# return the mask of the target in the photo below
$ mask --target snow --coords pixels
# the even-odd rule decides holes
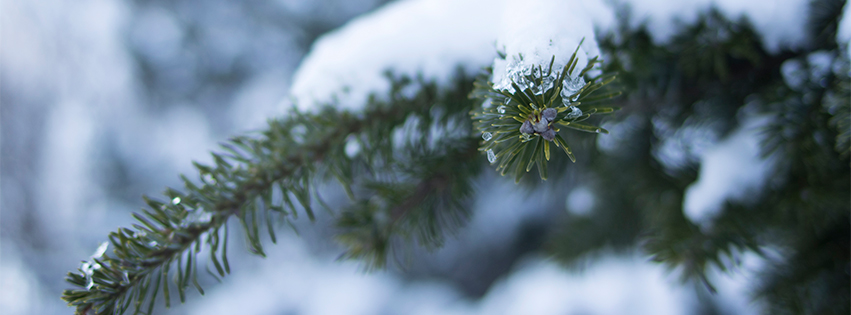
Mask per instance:
[[[683,210],[686,216],[693,222],[705,227],[711,226],[712,219],[718,215],[722,208],[725,201],[745,202],[755,199],[754,195],[760,192],[774,170],[775,159],[772,155],[765,159],[761,155],[761,127],[772,119],[768,117],[750,117],[735,131],[727,138],[711,148],[707,149],[701,157],[701,167],[697,181],[689,186],[686,191],[683,203]]]
[[[16,244],[3,241],[1,246],[3,249],[3,254],[0,258],[0,290],[4,294],[0,294],[0,308],[6,314],[10,315],[39,314],[41,310],[41,301],[43,298],[38,291],[37,279],[24,264],[26,263],[20,259]]]
[[[595,196],[592,190],[586,186],[581,186],[571,190],[566,199],[566,208],[569,213],[579,216],[584,216],[590,214],[596,203]]]
[[[818,51],[808,54],[806,58],[811,70],[809,74],[811,80],[827,88],[827,83],[826,79],[832,70],[834,63],[834,53],[822,50],[823,51]]]
[[[632,27],[636,27],[642,23],[646,23],[651,34],[657,44],[663,44],[671,39],[674,33],[682,29],[679,25],[695,23],[700,12],[706,12],[711,8],[716,8],[727,18],[734,21],[745,16],[752,24],[757,32],[763,36],[764,47],[770,52],[775,53],[784,48],[797,48],[806,44],[806,27],[809,0],[764,0],[752,1],[730,0],[694,0],[680,1],[658,0],[627,0],[621,2],[630,6],[633,14]]]
[[[680,128],[676,128],[664,118],[664,114],[656,115],[652,120],[654,134],[660,139],[660,143],[654,147],[652,154],[665,168],[668,171],[680,170],[685,167],[693,163],[699,162],[700,157],[704,155],[705,151],[716,144],[719,136],[719,129],[711,122],[706,122],[695,119],[687,119]]]
[[[508,1],[503,11],[501,28],[497,41],[497,47],[503,49],[507,56],[506,60],[497,59],[494,63],[494,71],[492,81],[498,86],[510,86],[509,75],[518,68],[530,70],[538,66],[547,67],[555,55],[554,69],[560,69],[564,67],[579,44],[583,42],[582,46],[577,53],[577,69],[584,68],[589,58],[600,55],[599,48],[596,42],[591,16],[586,13],[581,1],[575,0],[564,1],[554,0],[532,0],[528,1]]]
[[[450,82],[459,66],[468,74],[475,74],[485,67],[494,65],[493,82],[505,81],[506,61],[495,57],[498,49],[506,53],[509,61],[523,57],[525,67],[540,65],[548,66],[552,56],[556,56],[555,69],[562,68],[584,38],[584,43],[577,55],[579,69],[583,68],[590,57],[600,55],[594,34],[593,17],[608,21],[613,19],[598,2],[590,2],[594,14],[587,14],[584,2],[576,0],[566,1],[546,0],[524,1],[487,1],[409,0],[390,4],[375,12],[357,19],[342,28],[320,38],[293,77],[292,96],[298,109],[306,111],[313,109],[316,104],[336,103],[340,109],[359,110],[371,94],[380,98],[389,93],[390,84],[383,74],[390,69],[395,75],[419,76],[445,86]]]
[[[836,40],[840,47],[844,47],[847,51],[847,58],[851,59],[851,4],[846,2],[843,11],[841,20],[838,26],[837,36]]]
[[[798,59],[788,59],[782,63],[780,68],[781,74],[786,85],[791,88],[796,90],[800,90],[804,85],[806,81],[806,76],[802,73],[805,69],[803,63]]]
[[[260,266],[236,269],[242,271],[227,277],[225,286],[213,286],[208,289],[207,298],[189,299],[189,314],[279,314],[283,313],[306,314],[377,314],[381,304],[398,289],[398,280],[382,274],[367,275],[359,272],[357,264],[352,262],[338,262],[329,257],[318,259],[311,256],[305,243],[301,241],[290,233],[276,245],[270,248],[270,256],[266,259],[252,261]]]
[[[384,73],[391,69],[395,75],[419,76],[443,86],[450,82],[459,66],[468,74],[477,73],[481,68],[492,65],[494,69],[493,82],[505,88],[509,71],[517,67],[526,68],[537,65],[548,65],[551,57],[556,56],[555,69],[562,68],[580,42],[585,40],[578,54],[578,68],[582,68],[589,58],[600,54],[595,35],[595,28],[605,31],[614,29],[616,21],[612,3],[601,0],[586,1],[572,0],[510,0],[490,1],[408,0],[389,4],[375,12],[361,17],[319,39],[294,75],[291,96],[297,108],[304,111],[313,110],[319,105],[336,103],[340,109],[360,110],[371,94],[383,99],[389,93],[390,84]],[[671,39],[682,23],[694,23],[700,13],[715,7],[733,21],[745,16],[763,36],[765,48],[774,53],[783,48],[796,48],[804,44],[807,0],[784,1],[778,0],[749,1],[721,0],[670,1],[662,0],[633,0],[615,3],[628,6],[634,11],[633,28],[646,22],[656,42],[661,44]],[[497,48],[507,54],[506,61],[495,57]]]
[[[721,271],[714,267],[707,275],[717,291],[714,298],[721,303],[716,303],[721,314],[764,314],[767,309],[766,301],[752,299],[760,281],[760,272],[768,265],[767,261],[778,257],[779,253],[774,248],[764,248],[760,250],[768,256],[764,257],[752,251],[743,252],[733,251],[733,260],[727,259],[722,260],[727,267],[728,271]]]
[[[389,93],[390,83],[383,73],[391,69],[396,75],[421,76],[443,86],[451,82],[459,66],[468,74],[475,74],[490,63],[496,54],[494,44],[501,1],[480,0],[468,1],[436,0],[409,0],[388,4],[375,12],[355,19],[342,28],[327,34],[319,39],[294,75],[291,93],[297,108],[306,112],[320,104],[327,104],[336,100],[340,109],[355,110],[362,108],[371,93],[381,98]]]
[[[570,271],[550,260],[534,257],[521,262],[513,272],[493,286],[482,299],[475,301],[466,299],[448,283],[433,281],[404,282],[391,274],[385,273],[362,274],[357,272],[357,264],[350,262],[317,261],[308,254],[305,247],[296,242],[286,241],[275,246],[275,252],[250,272],[238,272],[228,278],[225,286],[209,288],[206,298],[190,299],[190,314],[231,314],[235,313],[262,314],[294,313],[303,314],[573,314],[590,312],[596,314],[689,314],[695,302],[691,287],[682,285],[660,265],[645,260],[640,253],[624,256],[607,256],[583,271]],[[750,313],[747,306],[742,307],[737,303],[731,309],[736,313]],[[725,287],[736,288],[737,280],[725,281]],[[732,291],[725,293],[734,295],[742,292]]]
[[[612,256],[599,260],[591,267],[580,272],[569,271],[551,261],[540,259],[532,259],[524,264],[510,276],[494,286],[482,300],[479,309],[471,314],[571,314],[582,313],[607,314],[688,314],[691,305],[682,302],[691,298],[688,290],[680,286],[666,272],[662,266],[645,261],[638,255],[623,257]]]
[[[344,149],[346,155],[350,158],[352,158],[358,155],[361,149],[360,141],[355,137],[351,135],[347,138],[346,143]]]

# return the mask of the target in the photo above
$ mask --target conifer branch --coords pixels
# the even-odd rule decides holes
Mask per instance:
[[[422,89],[416,97],[409,99],[400,96],[401,88],[413,82],[405,78],[394,79],[393,93],[387,102],[372,100],[362,115],[325,107],[317,114],[294,112],[288,117],[269,121],[269,127],[258,136],[238,136],[221,145],[225,153],[213,153],[214,166],[195,164],[200,176],[194,181],[182,175],[184,191],[168,188],[164,194],[168,202],[144,197],[149,208],[133,215],[138,222],[131,228],[120,228],[109,236],[112,253],[107,255],[105,247],[77,271],[68,274],[67,281],[79,288],[66,290],[62,297],[81,314],[123,314],[132,307],[134,313],[151,314],[161,288],[167,308],[175,288],[182,303],[185,299],[185,291],[191,284],[203,295],[203,290],[197,282],[199,253],[208,249],[215,270],[207,272],[217,279],[231,272],[227,258],[228,222],[232,218],[238,221],[253,253],[265,257],[260,232],[265,227],[271,241],[276,242],[274,220],[287,222],[302,213],[314,220],[311,200],[318,197],[312,182],[336,177],[356,199],[367,200],[378,185],[376,179],[382,175],[405,176],[405,182],[420,180],[420,186],[412,191],[400,190],[386,192],[381,198],[403,201],[372,208],[393,214],[395,224],[416,226],[431,224],[418,230],[430,231],[417,236],[425,245],[438,240],[446,222],[422,220],[415,208],[427,213],[426,217],[437,216],[438,209],[452,215],[457,208],[437,209],[447,205],[446,200],[460,200],[470,190],[451,186],[456,184],[467,185],[471,174],[450,175],[442,171],[432,174],[438,168],[417,166],[425,160],[441,160],[447,167],[474,161],[474,155],[467,154],[465,159],[458,159],[457,152],[468,152],[475,141],[470,139],[469,122],[455,126],[457,136],[420,136],[417,141],[432,141],[436,143],[427,156],[410,148],[396,153],[393,141],[388,141],[387,132],[412,117],[420,117],[426,127],[443,124],[451,118],[465,117],[471,102],[457,95],[444,96],[432,83],[420,82]],[[381,259],[367,262],[372,266],[383,266],[388,249],[375,245],[378,240],[370,238],[369,243],[349,248],[348,257],[369,256]],[[361,138],[367,147],[358,157],[348,156],[343,148],[351,137]],[[444,102],[444,114],[434,115],[431,109],[436,102]],[[339,221],[343,223],[356,212],[351,209],[341,212]],[[409,229],[392,229],[386,238]],[[460,87],[471,83],[460,75]],[[349,231],[360,231],[364,226],[349,226]],[[446,163],[446,157],[454,158],[455,163]],[[446,189],[457,193],[442,195]],[[358,165],[368,166],[359,170],[354,167]]]
[[[615,73],[589,74],[603,61],[596,57],[591,58],[583,69],[576,68],[579,63],[577,55],[582,41],[561,69],[553,69],[557,55],[552,57],[546,70],[542,65],[523,66],[522,58],[517,58],[508,66],[507,81],[490,83],[485,75],[479,79],[471,96],[483,102],[481,107],[472,112],[476,127],[481,131],[484,142],[480,150],[487,153],[489,162],[495,165],[500,174],[513,173],[516,183],[535,166],[541,179],[546,180],[548,176],[548,166],[552,147],[559,148],[575,163],[576,158],[560,130],[567,129],[593,133],[609,133],[602,127],[581,123],[595,115],[608,114],[620,109],[615,107],[599,106],[600,102],[609,100],[620,95],[621,91],[613,89],[608,85],[616,79]]]

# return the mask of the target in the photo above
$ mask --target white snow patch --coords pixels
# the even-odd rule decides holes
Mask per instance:
[[[529,66],[548,66],[553,56],[555,56],[554,69],[561,69],[566,65],[573,53],[584,39],[583,43],[577,54],[578,63],[576,69],[584,68],[589,58],[600,55],[594,32],[592,15],[587,14],[584,6],[580,0],[561,1],[557,0],[508,0],[502,15],[501,30],[497,40],[497,47],[503,49],[508,58],[504,60],[497,58],[494,62],[493,83],[505,81],[510,67],[522,56],[522,64]]]
[[[706,150],[714,145],[717,141],[718,136],[716,130],[708,125],[688,125],[671,132],[671,127],[664,127],[656,128],[660,119],[653,118],[654,128],[660,136],[661,142],[652,152],[653,156],[668,170],[678,170],[690,164],[699,160]],[[659,129],[667,129],[659,133]],[[671,133],[665,136],[660,135],[666,133]]]
[[[765,48],[772,53],[784,48],[796,48],[802,46],[806,40],[805,27],[807,20],[808,0],[754,0],[750,1],[732,0],[699,0],[681,1],[659,0],[627,0],[622,2],[630,6],[633,14],[632,26],[636,27],[641,23],[646,23],[657,44],[662,44],[670,40],[673,35],[681,29],[680,24],[691,24],[697,21],[700,12],[706,12],[711,8],[716,8],[727,18],[733,20],[745,17],[752,23],[757,33],[761,34]]]
[[[624,146],[629,146],[628,140],[631,139],[627,136],[637,132],[642,128],[644,128],[645,121],[637,115],[627,116],[623,121],[607,121],[601,126],[611,132],[606,136],[597,137],[597,145],[599,149],[609,154],[615,154]]]
[[[573,189],[568,195],[566,202],[567,210],[572,214],[582,216],[589,214],[593,209],[596,202],[594,192],[586,186],[581,186]]]
[[[670,314],[688,314],[692,305],[683,302],[692,299],[691,292],[678,284],[660,265],[649,262],[637,256],[631,257],[607,257],[596,262],[590,268],[580,272],[570,272],[550,261],[544,260],[531,261],[506,279],[496,284],[482,301],[479,314]]]
[[[81,101],[69,101],[57,105],[48,113],[43,151],[40,162],[42,168],[39,177],[40,191],[36,200],[39,210],[57,219],[50,222],[52,229],[59,235],[65,235],[81,225],[88,225],[94,214],[89,202],[103,195],[92,175],[95,166],[93,154],[95,137],[99,134],[98,126],[95,122],[92,107]],[[78,215],[85,212],[85,216]]]
[[[693,311],[695,300],[691,286],[683,286],[659,264],[647,261],[641,254],[626,256],[606,256],[581,272],[569,271],[554,262],[539,258],[529,259],[516,270],[495,284],[481,300],[468,300],[448,283],[435,281],[406,282],[392,273],[382,272],[367,274],[358,273],[356,264],[351,262],[334,262],[327,257],[311,257],[305,244],[286,238],[284,242],[275,246],[268,259],[257,261],[258,267],[234,273],[224,285],[209,288],[207,299],[190,299],[186,308],[190,314],[277,314],[286,313],[311,314],[576,314],[687,314]]]
[[[171,107],[160,115],[148,113],[137,109],[130,109],[123,113],[122,121],[126,121],[126,130],[148,130],[144,133],[132,132],[121,132],[117,134],[118,146],[122,154],[131,155],[137,155],[139,147],[151,148],[145,152],[149,154],[144,161],[138,161],[134,168],[147,172],[152,172],[166,168],[177,172],[190,174],[194,172],[193,161],[208,165],[213,163],[212,156],[206,152],[217,147],[208,120],[198,109],[189,106],[180,105]],[[133,158],[128,155],[127,159]]]
[[[851,60],[851,4],[846,2],[843,11],[841,20],[838,26],[836,42],[842,47],[845,47],[847,50],[847,57]]]
[[[716,305],[720,308],[721,313],[726,314],[763,314],[767,307],[764,300],[755,300],[752,298],[760,280],[759,273],[766,265],[766,259],[751,251],[742,252],[736,251],[732,251],[734,256],[732,261],[726,261],[727,271],[721,271],[717,269],[713,269],[708,276],[718,292],[712,297],[717,301]],[[762,249],[770,253],[773,249],[767,248]]]
[[[330,257],[313,258],[308,251],[307,246],[292,235],[288,235],[275,246],[270,248],[269,258],[252,262],[259,264],[256,267],[242,270],[247,272],[234,273],[223,286],[212,287],[207,294],[213,298],[190,300],[188,314],[279,314],[283,313],[306,314],[378,314],[381,308],[398,289],[399,282],[385,274],[367,274],[359,273],[357,264],[352,262],[335,262]]]
[[[267,127],[269,117],[278,117],[286,114],[284,107],[280,106],[280,100],[284,98],[288,91],[289,81],[284,79],[286,75],[277,71],[270,71],[269,73],[265,73],[246,83],[234,97],[233,105],[228,110],[234,126],[239,126],[245,130],[258,130]]]
[[[384,74],[391,69],[396,75],[421,76],[440,85],[449,84],[459,66],[468,74],[473,74],[490,65],[494,66],[494,82],[502,81],[505,74],[506,61],[496,58],[497,49],[502,50],[513,60],[523,55],[525,65],[548,65],[552,57],[556,56],[555,69],[562,69],[584,37],[584,43],[578,53],[578,69],[582,69],[589,58],[600,54],[594,33],[594,21],[607,25],[613,24],[614,18],[612,11],[602,1],[510,0],[484,1],[408,0],[387,5],[375,12],[352,21],[340,29],[320,38],[295,74],[292,90],[292,96],[300,110],[308,111],[319,105],[336,102],[340,109],[355,110],[361,109],[370,95],[382,98],[389,92],[390,84]],[[403,95],[410,96],[419,88],[414,85],[413,91],[406,91]]]
[[[804,72],[804,66],[802,62],[798,59],[788,59],[782,63],[780,68],[782,77],[787,86],[791,88],[796,90],[800,90],[804,85],[806,81],[806,75]]]
[[[831,72],[834,59],[834,54],[830,52],[821,50],[811,53],[807,56],[807,61],[810,66],[810,76],[813,80],[818,81],[823,79]]]
[[[451,82],[458,66],[470,75],[490,64],[496,54],[494,43],[497,33],[501,1],[476,0],[470,1],[435,0],[408,0],[389,4],[370,14],[355,19],[342,28],[327,34],[318,40],[295,74],[292,89],[292,95],[299,109],[305,111],[315,108],[317,104],[327,104],[336,100],[340,109],[357,110],[363,107],[371,93],[381,98],[389,93],[390,84],[384,73],[390,69],[397,75],[415,76],[421,74],[426,80],[433,80],[442,85]]]
[[[728,19],[747,18],[761,35],[766,49],[774,53],[783,48],[796,48],[805,44],[805,27],[808,5],[807,0],[762,0],[758,1],[716,0],[673,1],[663,0],[580,1],[576,0],[499,0],[495,1],[403,0],[383,7],[375,12],[356,19],[319,39],[294,75],[291,95],[300,110],[309,111],[318,105],[336,103],[341,109],[360,110],[369,96],[386,97],[391,86],[384,74],[391,69],[396,75],[421,76],[442,85],[450,82],[459,66],[471,74],[488,65],[494,66],[493,82],[503,82],[509,61],[522,55],[526,65],[548,65],[551,57],[556,56],[556,68],[563,66],[581,40],[586,39],[578,54],[579,68],[583,67],[588,58],[601,54],[595,39],[594,27],[603,30],[612,30],[616,24],[613,5],[627,4],[633,12],[633,28],[645,21],[658,44],[666,43],[682,25],[696,22],[700,13],[716,7]],[[498,48],[508,55],[508,62],[494,57]],[[840,29],[840,36],[851,37]]]
[[[752,117],[746,120],[744,124],[727,138],[705,152],[701,159],[701,167],[698,180],[687,189],[683,203],[683,209],[687,217],[692,221],[705,227],[711,225],[711,220],[720,212],[725,201],[746,202],[762,191],[762,188],[774,170],[775,160],[774,155],[764,159],[761,155],[761,128],[772,119],[764,117]]]
[[[350,158],[352,158],[358,155],[361,149],[361,145],[359,140],[356,136],[351,135],[347,138],[346,143],[344,149],[346,155]]]
[[[0,258],[0,296],[0,309],[2,309],[4,314],[13,315],[36,314],[42,312],[40,302],[42,298],[38,290],[39,286],[36,278],[25,262],[21,260],[16,245],[5,240],[0,245],[3,249],[3,254]]]

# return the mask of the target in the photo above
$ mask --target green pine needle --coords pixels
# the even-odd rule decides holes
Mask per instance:
[[[513,93],[508,90],[495,89],[493,83],[488,82],[492,69],[488,73],[477,80],[470,97],[491,104],[487,107],[474,108],[471,114],[474,120],[474,125],[482,134],[484,139],[479,150],[486,153],[490,161],[503,176],[511,169],[517,182],[536,165],[541,179],[547,180],[546,164],[550,159],[550,142],[563,150],[573,163],[576,159],[562,135],[564,128],[593,133],[609,133],[599,126],[577,123],[596,115],[612,113],[620,108],[590,104],[606,101],[620,95],[620,91],[606,89],[616,78],[615,74],[606,73],[589,79],[586,84],[567,97],[573,101],[566,100],[562,93],[566,79],[586,78],[589,72],[602,62],[596,57],[589,60],[587,66],[577,73],[575,68],[578,62],[575,52],[562,70],[552,69],[556,56],[553,56],[547,68],[538,67],[522,78],[523,86],[512,80]],[[527,133],[520,130],[525,121],[534,124],[542,121],[544,111],[550,108],[556,109],[557,114],[554,120],[550,121],[547,127],[556,133],[552,140],[546,140],[544,132]],[[551,78],[554,72],[556,79],[547,90],[544,78]]]

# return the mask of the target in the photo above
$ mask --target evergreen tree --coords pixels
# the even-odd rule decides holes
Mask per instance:
[[[199,272],[218,279],[230,273],[228,242],[230,232],[245,234],[251,253],[263,256],[266,239],[276,242],[276,231],[302,216],[314,220],[318,207],[334,218],[338,241],[346,247],[345,258],[361,260],[368,268],[383,268],[417,246],[437,248],[469,218],[474,179],[494,170],[517,181],[519,189],[537,189],[578,179],[599,197],[590,215],[562,217],[544,237],[544,248],[566,266],[575,266],[596,252],[639,249],[658,263],[679,271],[685,281],[697,281],[714,291],[707,272],[735,268],[737,254],[751,252],[764,256],[770,265],[762,271],[756,299],[767,300],[771,314],[848,314],[849,310],[849,271],[851,170],[849,166],[851,113],[848,44],[835,42],[844,0],[819,0],[812,2],[805,49],[766,51],[762,39],[746,19],[732,20],[716,10],[702,14],[696,23],[681,27],[668,43],[655,43],[646,27],[633,28],[626,9],[616,30],[593,39],[601,48],[600,58],[575,51],[572,56],[550,55],[543,60],[503,51],[500,58],[508,66],[488,68],[480,75],[459,70],[452,84],[439,84],[423,78],[388,73],[389,95],[370,97],[360,110],[343,109],[332,102],[312,111],[293,110],[289,116],[271,119],[263,132],[230,138],[213,156],[214,165],[195,164],[199,173],[181,176],[185,187],[165,190],[163,197],[144,197],[148,207],[134,216],[135,222],[110,234],[107,243],[66,280],[76,288],[64,291],[63,298],[81,314],[152,313],[159,295],[168,307],[175,296],[183,302],[188,288],[204,292],[197,279]],[[690,130],[706,130],[726,139],[762,116],[760,148],[771,172],[760,191],[742,200],[729,200],[704,220],[696,220],[683,206],[690,186],[702,175],[700,159],[692,155],[676,161],[665,159],[665,142]],[[315,187],[331,181],[339,182],[352,202],[338,209],[326,204]],[[613,114],[604,122],[597,114]],[[197,263],[209,256],[210,266]]]

